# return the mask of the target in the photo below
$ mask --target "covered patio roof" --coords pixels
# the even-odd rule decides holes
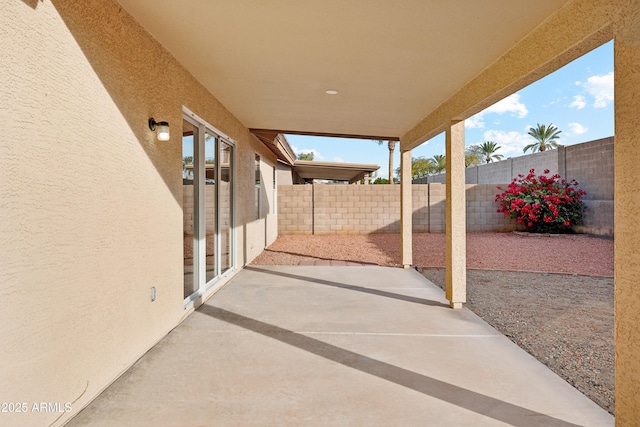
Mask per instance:
[[[515,2],[511,0],[427,0],[403,0],[398,2],[325,0],[321,1],[272,0],[265,2],[227,0],[211,2],[195,0],[172,1],[118,0],[123,7],[176,58],[248,128],[290,133],[294,132],[362,137],[373,139],[398,139],[491,65],[501,61],[504,53],[565,6],[569,0],[538,0],[533,8],[529,2]]]
[[[447,299],[451,307],[459,308],[466,299],[464,120],[604,43],[614,38],[615,100],[616,370],[616,408],[619,425],[630,425],[640,419],[640,382],[637,377],[640,340],[637,325],[639,301],[636,283],[639,272],[637,244],[640,234],[638,224],[638,143],[640,84],[640,0],[538,0],[533,8],[530,2],[506,0],[401,0],[396,2],[327,0],[319,1],[274,0],[267,2],[224,0],[204,3],[198,0],[170,1],[118,0],[121,5],[248,129],[400,140],[401,162],[401,256],[404,267],[412,265],[411,150],[440,133],[446,132]]]

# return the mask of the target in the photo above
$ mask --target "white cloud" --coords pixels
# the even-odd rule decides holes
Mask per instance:
[[[295,146],[291,146],[292,149],[296,155],[297,157],[299,154],[306,153],[313,153],[314,157],[314,160],[322,161],[324,158],[316,149],[310,148],[299,149]]]
[[[511,131],[507,132],[499,130],[489,130],[483,133],[484,141],[492,141],[501,147],[500,154],[502,154],[506,157],[522,155],[523,153],[523,148],[527,145],[533,142],[533,138],[526,134],[515,131]]]
[[[577,95],[572,98],[574,98],[573,102],[568,106],[572,108],[583,109],[586,105],[587,104],[584,96],[580,95]]]
[[[345,163],[347,162],[343,159],[339,157],[334,157],[333,160],[334,162],[341,163]]]
[[[529,112],[524,103],[520,102],[520,95],[516,93],[509,96],[496,103],[466,120],[465,121],[465,128],[476,128],[480,129],[484,128],[484,115],[492,113],[500,114],[509,113],[513,116],[520,118],[525,118]]]
[[[594,101],[593,108],[604,108],[611,102],[614,100],[614,76],[613,71],[604,75],[596,75],[589,77],[584,85],[583,85],[589,94],[594,97]]]
[[[509,113],[519,118],[523,118],[527,116],[528,110],[524,103],[520,102],[520,95],[516,93],[509,96],[505,98],[493,105],[484,110],[485,113],[496,113],[500,114]]]
[[[568,124],[569,127],[572,133],[576,135],[580,135],[586,133],[588,130],[588,128],[576,122],[573,122]]]
[[[469,128],[471,129],[476,128],[480,129],[484,128],[484,123],[482,115],[484,113],[479,113],[473,116],[472,116],[465,120],[465,128]]]

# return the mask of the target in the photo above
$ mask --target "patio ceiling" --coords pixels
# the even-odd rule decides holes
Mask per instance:
[[[248,128],[273,130],[285,133],[310,133],[357,136],[384,139],[402,136],[496,60],[515,44],[565,4],[568,0],[537,0],[534,6],[528,1],[498,0],[402,0],[398,1],[344,0],[301,1],[297,0],[273,0],[262,2],[243,0],[202,1],[198,0],[118,0],[121,5],[163,45]],[[335,90],[339,94],[329,95],[326,90]]]

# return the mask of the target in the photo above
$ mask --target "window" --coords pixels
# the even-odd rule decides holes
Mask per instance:
[[[275,215],[277,214],[277,164],[273,166],[273,193],[272,210],[272,214]]]
[[[255,156],[255,196],[254,201],[255,205],[254,210],[256,216],[256,220],[258,220],[262,217],[260,215],[261,213],[261,192],[262,188],[261,171],[260,167],[261,159],[257,153]]]

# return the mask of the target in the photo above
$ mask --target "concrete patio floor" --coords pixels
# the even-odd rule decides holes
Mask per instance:
[[[259,266],[246,268],[141,359],[67,425],[72,426],[528,426],[613,426],[613,417],[468,310],[449,310],[443,292],[415,271],[384,267]]]

